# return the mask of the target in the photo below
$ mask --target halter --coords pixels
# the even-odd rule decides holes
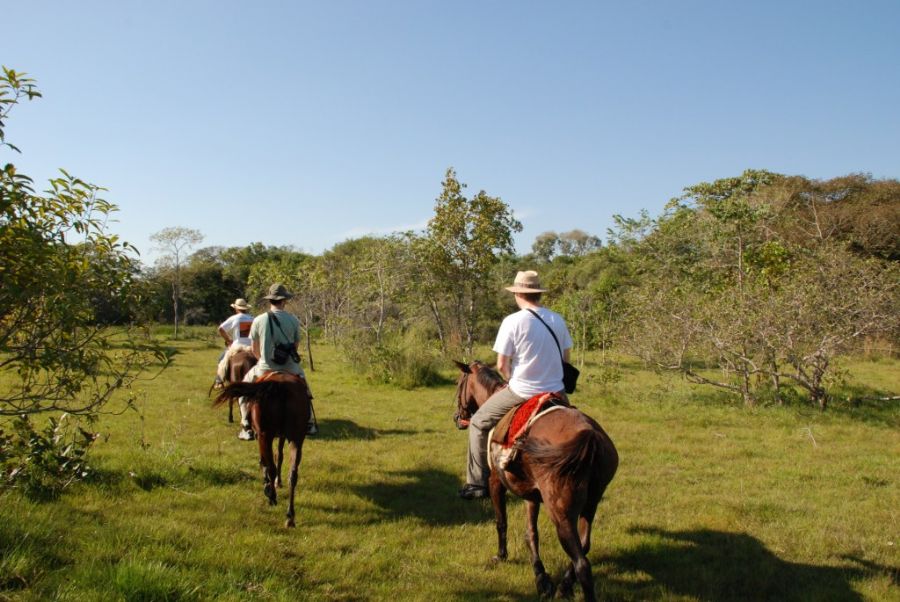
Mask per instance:
[[[468,427],[471,415],[468,410],[469,402],[463,398],[467,389],[468,380],[472,373],[463,372],[457,387],[456,397],[457,405],[456,413],[454,416],[454,421],[459,429],[464,429]],[[466,416],[462,417],[465,412]]]

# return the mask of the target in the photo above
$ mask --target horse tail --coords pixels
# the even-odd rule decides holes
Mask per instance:
[[[217,407],[225,403],[230,400],[237,400],[242,397],[263,403],[284,397],[285,389],[290,384],[276,381],[253,382],[255,383],[243,382],[233,383],[224,388],[220,394],[213,401],[213,407]]]
[[[521,447],[521,452],[527,456],[531,462],[564,477],[571,478],[580,477],[593,468],[596,472],[597,463],[603,460],[604,443],[602,431],[591,429],[582,429],[570,440],[560,444],[552,444],[543,439],[535,438],[526,438]]]

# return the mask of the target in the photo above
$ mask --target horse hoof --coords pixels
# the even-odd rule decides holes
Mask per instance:
[[[557,594],[559,598],[570,599],[574,597],[574,585],[571,581],[564,580],[559,585]]]
[[[295,522],[293,518],[288,518],[285,522],[285,527],[288,528],[294,528],[295,526]]]
[[[543,574],[536,577],[536,584],[538,593],[542,599],[552,599],[555,592],[555,586],[550,578],[547,574]]]

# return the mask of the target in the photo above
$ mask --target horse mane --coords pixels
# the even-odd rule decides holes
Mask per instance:
[[[506,381],[502,377],[495,369],[479,361],[475,361],[472,365],[476,365],[480,368],[476,371],[477,382],[488,391],[492,393],[497,389],[505,385]]]

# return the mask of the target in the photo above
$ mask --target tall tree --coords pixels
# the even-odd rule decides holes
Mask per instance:
[[[426,274],[424,284],[429,303],[441,331],[446,332],[442,324],[449,320],[456,331],[467,354],[471,355],[476,327],[488,297],[495,292],[486,287],[492,268],[496,265],[501,255],[514,253],[512,233],[522,231],[521,223],[514,218],[510,209],[499,197],[492,197],[482,190],[469,200],[462,194],[466,184],[460,183],[453,168],[447,168],[441,193],[435,203],[434,215],[428,223],[425,236],[417,246]]]
[[[169,227],[151,235],[150,240],[156,243],[156,247],[162,254],[158,262],[171,270],[171,276],[174,329],[174,339],[178,338],[179,306],[181,295],[181,268],[190,248],[200,243],[204,238],[201,232],[197,230],[183,227]]]

